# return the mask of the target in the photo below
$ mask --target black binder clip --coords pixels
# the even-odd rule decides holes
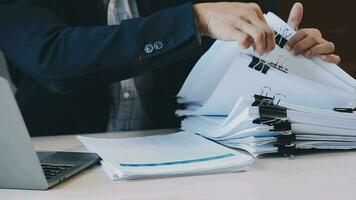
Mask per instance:
[[[275,33],[275,38],[276,44],[282,48],[284,48],[284,47],[288,41],[288,40],[283,37],[283,36],[276,32]]]
[[[280,135],[274,137],[277,139],[277,143],[279,146],[283,146],[292,144],[296,139],[296,137],[295,133],[294,133],[287,135],[282,135],[284,134]]]
[[[287,74],[288,72],[288,68],[284,67],[284,66],[283,62],[281,65],[278,61],[278,63],[268,62],[267,61],[262,59],[263,58],[258,58],[254,56],[252,56],[252,60],[250,64],[249,63],[249,67],[257,71],[259,71],[264,74],[268,74],[266,73],[271,69],[269,68],[273,68],[279,71]]]
[[[296,145],[295,143],[292,143],[285,145],[276,144],[273,146],[278,147],[278,153],[284,155],[285,157],[294,158],[295,158],[294,155],[295,155],[297,151]]]
[[[270,126],[274,126],[274,129],[270,130],[272,131],[274,130],[280,132],[286,131],[290,131],[291,130],[291,126],[289,122],[288,123],[287,112],[287,108],[278,105],[274,105],[275,95],[273,98],[266,96],[258,95],[254,95],[255,99],[255,100],[252,105],[253,106],[258,106],[259,112],[259,118],[253,120],[254,125],[255,124],[264,124]],[[279,99],[278,104],[280,101]]]
[[[279,123],[284,120],[280,119],[278,119],[271,117],[260,117],[254,120],[253,121],[254,124],[262,124],[270,126],[272,126],[277,123]]]
[[[282,98],[287,98],[285,97],[287,96],[281,93],[276,93],[273,97],[273,101],[277,101],[276,100],[278,101],[274,104],[276,105],[280,105],[279,104]],[[277,99],[276,97],[277,97],[280,96],[281,98],[278,98],[278,100]]]
[[[278,132],[285,133],[287,133],[283,135],[288,135],[292,134],[291,131],[292,130],[291,123],[287,120],[283,121],[280,121],[274,124],[273,125],[273,129],[270,129],[270,131],[274,132]]]
[[[260,105],[259,108],[259,118],[258,118],[254,120],[253,121],[254,124],[264,124],[269,126],[273,126],[277,124],[279,124],[287,120],[287,113],[286,108],[280,106],[270,105]]]
[[[264,74],[266,74],[270,68],[270,67],[267,62],[263,60],[260,58],[258,58],[254,56],[252,56],[252,60],[250,64],[249,63],[249,67],[257,71],[259,71],[263,73]]]
[[[334,108],[333,110],[337,112],[347,113],[351,113],[356,112],[356,108]]]
[[[287,109],[285,107],[274,105],[260,105],[259,108],[259,114],[261,118],[270,118],[283,119],[287,119]]]
[[[252,104],[252,106],[268,105],[273,105],[273,101],[274,99],[270,97],[266,96],[258,95],[254,95],[255,100]]]

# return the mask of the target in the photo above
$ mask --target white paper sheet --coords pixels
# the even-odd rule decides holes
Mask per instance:
[[[93,138],[78,136],[78,139],[91,151],[96,153],[102,158],[105,163],[103,167],[114,180],[121,179],[130,179],[169,176],[174,175],[197,174],[223,172],[225,168],[229,171],[244,171],[253,161],[252,157],[244,153],[229,149],[213,142],[195,134],[186,132],[180,132],[174,134],[142,137],[119,139],[111,139]]]

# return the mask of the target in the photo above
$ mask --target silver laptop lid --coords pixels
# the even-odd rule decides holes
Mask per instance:
[[[0,77],[0,188],[36,189],[48,189],[48,184],[43,172],[39,161],[29,135],[21,114],[19,110],[13,94],[7,81]]]

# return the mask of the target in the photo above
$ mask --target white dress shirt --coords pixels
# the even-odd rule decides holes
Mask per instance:
[[[111,85],[111,88],[113,100],[113,104],[111,109],[110,114],[108,129],[109,132],[116,131],[129,130],[133,130],[146,129],[149,125],[149,119],[145,111],[142,101],[145,98],[140,98],[138,91],[141,88],[146,89],[150,86],[149,79],[146,78],[150,76],[146,74],[145,77],[147,80],[143,86],[139,85],[139,86],[135,84],[135,79],[142,79],[142,77],[138,77],[125,80]],[[119,25],[123,19],[124,20],[139,17],[138,8],[137,10],[136,0],[109,0],[107,3],[107,8],[108,25]],[[137,81],[142,84],[143,81]]]

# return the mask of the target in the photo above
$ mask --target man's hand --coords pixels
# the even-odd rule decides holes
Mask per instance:
[[[289,41],[287,44],[287,48],[293,52],[296,55],[304,54],[307,57],[312,57],[319,56],[322,60],[333,63],[338,64],[340,63],[340,57],[334,54],[335,48],[333,43],[323,39],[322,35],[320,31],[316,29],[302,29],[298,30],[299,25],[301,22],[303,15],[303,7],[301,3],[295,3],[289,15],[288,24],[296,30],[297,32]]]
[[[238,41],[241,46],[245,48],[252,46],[254,46],[256,52],[262,55],[273,50],[275,46],[275,41],[274,32],[270,29],[263,16],[263,14],[259,6],[253,3],[232,3],[222,2],[220,3],[203,3],[195,4],[194,7],[198,28],[201,34],[217,39],[231,41]]]

